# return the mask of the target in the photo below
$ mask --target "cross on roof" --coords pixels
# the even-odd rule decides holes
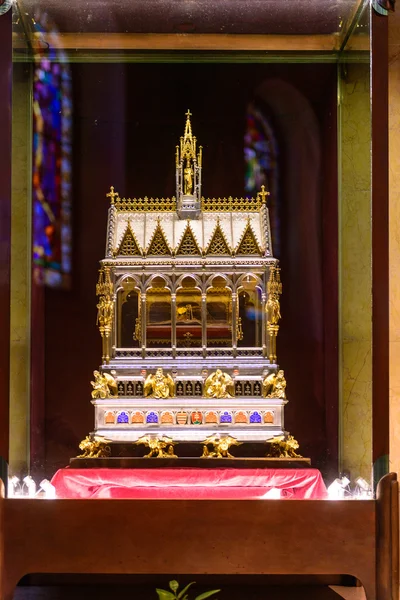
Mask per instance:
[[[114,199],[119,196],[118,192],[114,192],[114,188],[112,185],[110,188],[110,192],[106,194],[106,198],[107,197],[111,198],[111,203],[114,204]]]
[[[188,109],[187,113],[185,113],[187,117],[193,116],[192,115],[192,114],[189,109]]]
[[[261,186],[261,190],[262,191],[258,192],[258,195],[261,199],[263,203],[265,203],[267,196],[271,195],[270,194],[270,192],[265,190],[265,186],[263,185]]]

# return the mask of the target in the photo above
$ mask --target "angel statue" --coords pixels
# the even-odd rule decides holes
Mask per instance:
[[[91,394],[93,399],[101,399],[117,397],[118,393],[117,382],[112,376],[107,373],[101,373],[96,370],[93,373],[95,380],[90,382],[93,387]]]
[[[160,458],[178,458],[174,453],[174,445],[177,443],[167,436],[163,436],[160,438],[156,436],[144,435],[138,439],[134,444],[138,445],[142,444],[148,447],[151,451],[143,458],[149,458],[153,457]]]
[[[217,433],[205,439],[203,443],[203,453],[202,458],[236,458],[228,452],[231,445],[241,445],[241,442],[239,442],[233,437],[228,435],[220,437]],[[208,445],[213,445],[213,451],[208,450]]]
[[[171,375],[164,375],[162,367],[157,369],[155,374],[149,374],[146,379],[144,385],[144,396],[154,398],[161,398],[163,399],[175,396],[175,385]]]
[[[263,397],[285,399],[286,397],[285,388],[286,390],[286,382],[283,370],[280,370],[276,373],[271,373],[270,375],[266,376],[263,382]]]
[[[224,373],[219,369],[218,369],[208,377],[205,382],[204,387],[205,393],[205,397],[210,398],[234,398],[234,386],[232,378],[226,373]]]

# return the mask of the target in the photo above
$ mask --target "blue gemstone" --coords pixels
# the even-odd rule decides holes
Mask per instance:
[[[158,423],[158,414],[154,412],[149,412],[146,417],[146,423]]]
[[[129,422],[129,418],[127,413],[126,412],[122,412],[118,415],[117,419],[117,423],[127,423]]]
[[[251,413],[249,421],[251,422],[249,423],[261,423],[262,421],[262,419],[260,413],[256,412],[252,412],[254,413]]]
[[[220,423],[232,423],[232,416],[227,412],[225,412],[220,415]]]

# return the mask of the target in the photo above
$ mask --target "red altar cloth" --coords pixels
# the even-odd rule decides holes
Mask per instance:
[[[52,480],[58,498],[81,499],[238,499],[261,499],[272,487],[281,490],[281,497],[288,499],[323,499],[327,497],[326,488],[320,473],[317,469],[222,469],[168,468],[155,469],[73,469],[67,468],[59,470],[54,476]]]

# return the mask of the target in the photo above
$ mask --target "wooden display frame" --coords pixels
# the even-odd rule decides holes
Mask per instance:
[[[367,600],[398,600],[399,583],[398,562],[399,549],[398,502],[399,489],[396,474],[388,474],[380,481],[376,500],[333,501],[303,500],[284,501],[134,500],[42,500],[0,499],[0,524],[2,555],[0,567],[0,600],[12,600],[15,586],[27,574],[61,573],[76,574],[174,574],[178,573],[240,575],[351,575],[360,580],[365,589]]]

